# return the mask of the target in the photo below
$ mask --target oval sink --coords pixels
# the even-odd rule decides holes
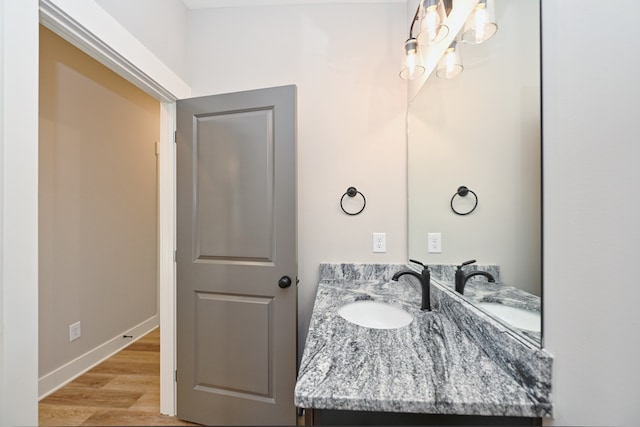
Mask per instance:
[[[393,329],[400,328],[409,324],[413,319],[412,315],[397,307],[385,303],[367,300],[363,300],[347,304],[338,309],[338,314],[346,320],[360,326],[377,329]]]
[[[475,304],[480,308],[507,322],[517,328],[536,332],[540,332],[541,328],[541,324],[540,313],[501,304],[480,302]]]

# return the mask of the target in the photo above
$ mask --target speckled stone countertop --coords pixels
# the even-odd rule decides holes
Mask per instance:
[[[407,267],[400,265],[339,264],[322,264],[320,281],[295,389],[295,405],[305,408],[441,414],[498,415],[542,417],[551,415],[550,391],[551,355],[517,340],[500,324],[432,282],[432,312],[420,311],[420,289],[413,277],[404,276],[397,282],[389,280],[394,273]],[[415,318],[407,327],[385,330],[364,328],[348,322],[337,313],[338,307],[363,298],[384,302],[402,308]]]
[[[489,282],[483,277],[475,277],[468,281],[464,291],[464,298],[476,303],[495,303],[522,309],[537,313],[541,313],[541,300],[539,296],[524,291],[513,286],[505,284],[500,281],[500,271],[499,266],[493,265],[474,265],[467,271],[489,271],[494,277],[497,282]],[[431,273],[431,277],[439,283],[453,289],[455,281],[454,277],[456,265],[430,265]],[[515,326],[509,325],[516,331],[539,345],[541,342],[541,333],[537,331],[532,331],[524,329],[520,329]]]

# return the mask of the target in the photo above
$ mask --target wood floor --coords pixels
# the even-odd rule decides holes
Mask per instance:
[[[39,402],[39,426],[138,426],[195,425],[175,418],[161,415],[159,409],[159,328],[147,335]]]

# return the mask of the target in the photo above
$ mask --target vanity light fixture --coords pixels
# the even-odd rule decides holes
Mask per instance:
[[[462,64],[462,61],[459,50],[457,47],[457,41],[454,40],[441,58],[437,66],[436,75],[440,78],[450,79],[458,75],[464,68]]]
[[[419,50],[418,42],[416,38],[411,37],[405,41],[404,47],[405,55],[403,65],[400,73],[400,77],[406,80],[412,80],[424,74],[425,69],[422,56]]]
[[[480,0],[465,24],[462,35],[462,39],[465,43],[472,44],[480,44],[492,37],[497,31],[498,27],[496,22],[494,4],[494,0]]]
[[[449,28],[445,23],[447,15],[444,4],[444,0],[422,0],[419,6],[420,24],[420,31],[417,36],[418,44],[427,46],[435,44],[443,40],[449,34]]]

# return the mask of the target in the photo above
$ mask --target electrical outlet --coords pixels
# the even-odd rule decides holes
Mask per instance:
[[[79,321],[69,326],[69,336],[70,342],[78,339],[81,335],[81,324]]]
[[[378,233],[374,232],[373,235],[373,252],[376,253],[385,253],[386,251],[386,233]]]
[[[428,233],[428,253],[441,253],[442,251],[442,238],[441,233]]]

